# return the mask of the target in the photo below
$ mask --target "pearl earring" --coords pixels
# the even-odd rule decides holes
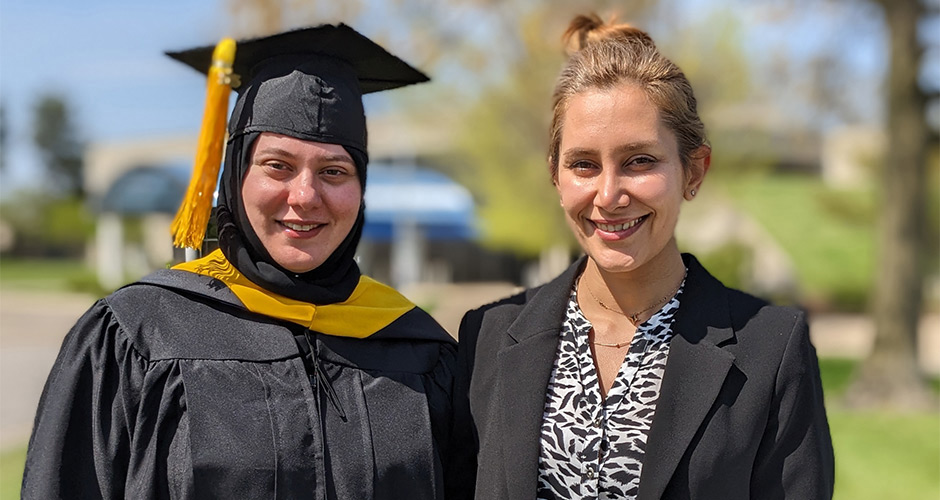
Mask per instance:
[[[695,189],[693,189],[690,191],[690,195],[694,197],[696,193]]]

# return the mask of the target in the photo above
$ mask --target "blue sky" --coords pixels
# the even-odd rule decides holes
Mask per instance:
[[[42,181],[34,174],[42,168],[31,137],[33,108],[39,96],[48,92],[62,94],[67,100],[82,138],[87,142],[112,142],[150,137],[198,134],[204,104],[205,80],[199,73],[165,56],[162,52],[212,44],[224,36],[231,36],[232,19],[223,0],[170,0],[150,1],[126,0],[0,0],[0,97],[6,118],[7,138],[5,157],[8,169],[0,179],[0,197],[23,185]],[[386,12],[378,8],[369,10],[369,21],[381,23]],[[383,101],[368,96],[365,103],[370,110],[382,105]]]
[[[31,179],[39,163],[31,144],[32,107],[41,92],[56,92],[66,96],[83,139],[109,141],[151,135],[198,132],[205,84],[199,74],[162,55],[162,51],[208,44],[222,36],[227,23],[216,1],[163,0],[156,2],[101,0],[78,2],[71,0],[0,0],[0,96],[7,120],[8,138],[6,157],[10,172],[3,177],[3,190]]]

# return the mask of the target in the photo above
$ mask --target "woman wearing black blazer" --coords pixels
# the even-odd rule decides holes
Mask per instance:
[[[457,398],[454,436],[472,452],[453,459],[449,496],[485,499],[618,498],[657,499],[832,498],[833,456],[816,358],[804,316],[797,310],[775,306],[719,283],[689,254],[680,254],[674,235],[680,205],[695,198],[710,164],[710,152],[690,84],[677,66],[660,54],[648,34],[623,24],[606,24],[595,16],[578,16],[565,33],[571,55],[556,84],[549,159],[552,178],[571,229],[586,255],[559,277],[545,285],[467,313],[460,328],[458,385],[467,398]]]

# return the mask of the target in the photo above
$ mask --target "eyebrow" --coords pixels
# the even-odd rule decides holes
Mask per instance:
[[[327,156],[321,159],[323,162],[327,162],[331,163],[336,162],[355,164],[354,160],[350,156],[337,154],[335,155]]]
[[[287,150],[274,146],[269,146],[255,152],[255,155],[259,156],[263,155],[280,156],[286,157],[292,159],[296,159],[297,155]],[[349,155],[335,154],[321,157],[320,162],[331,163],[341,162],[343,163],[356,164]]]
[[[255,151],[255,155],[268,155],[285,156],[291,158],[296,158],[296,155],[284,149],[272,146],[270,146],[263,149]]]
[[[617,154],[621,154],[639,150],[654,148],[658,147],[658,143],[654,141],[637,141],[618,146],[613,150]],[[563,158],[577,157],[597,154],[597,150],[586,148],[572,148],[563,152]]]

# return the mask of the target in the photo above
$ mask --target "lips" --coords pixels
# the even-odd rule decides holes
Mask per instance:
[[[615,224],[591,220],[594,226],[602,231],[609,232],[621,232],[632,228],[643,222],[649,215],[644,215],[644,216],[624,222]]]
[[[326,224],[318,223],[302,224],[284,221],[279,221],[282,225],[292,230],[299,232],[303,232],[310,231],[314,229],[325,225]]]

